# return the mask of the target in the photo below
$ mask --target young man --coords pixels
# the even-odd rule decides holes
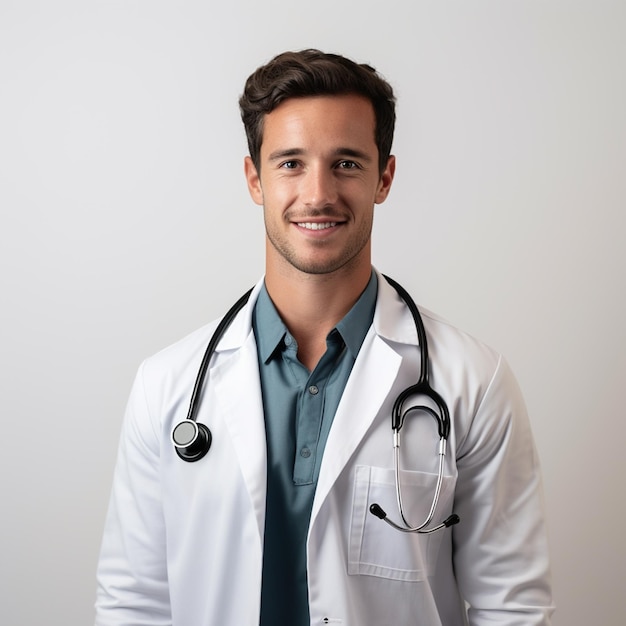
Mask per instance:
[[[97,625],[210,626],[341,624],[354,626],[409,625],[548,625],[552,609],[539,470],[523,400],[509,368],[499,354],[423,310],[426,337],[419,334],[411,309],[392,285],[371,266],[371,233],[374,205],[385,201],[394,178],[395,160],[390,154],[395,119],[393,90],[371,67],[313,50],[280,55],[249,77],[240,103],[251,155],[245,159],[245,174],[252,200],[263,207],[266,231],[266,274],[221,336],[208,362],[194,415],[186,415],[196,375],[218,323],[214,323],[142,363],[130,400],[124,426],[98,572]],[[399,434],[391,435],[392,413],[402,423],[402,451],[397,458]],[[424,392],[427,366],[437,393]],[[181,424],[193,433],[186,443],[176,432]],[[394,408],[399,393],[408,404]],[[393,525],[381,520],[385,508]]]

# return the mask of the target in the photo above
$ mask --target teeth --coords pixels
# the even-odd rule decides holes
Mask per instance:
[[[305,222],[303,223],[298,223],[298,226],[308,229],[313,230],[321,230],[333,227],[338,223],[334,222],[316,223]]]

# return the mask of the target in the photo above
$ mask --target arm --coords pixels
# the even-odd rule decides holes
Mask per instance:
[[[454,557],[455,571],[462,595],[469,604],[469,619],[472,626],[500,625],[505,626],[548,626],[553,609],[550,584],[549,559],[543,508],[540,470],[524,402],[514,376],[505,362],[501,359],[463,441],[459,442],[457,454],[458,478],[455,509],[462,521],[454,530]]]
[[[159,434],[150,416],[144,392],[142,365],[137,376],[130,397],[123,425],[111,496],[97,573],[98,585],[96,605],[96,626],[169,626],[171,621],[166,562],[165,530],[160,497],[160,483]]]

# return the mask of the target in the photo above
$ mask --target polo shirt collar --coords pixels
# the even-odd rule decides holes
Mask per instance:
[[[358,353],[373,320],[376,303],[378,284],[376,273],[372,271],[370,279],[365,289],[357,301],[335,328],[339,333],[352,357],[356,359]],[[284,338],[289,332],[279,315],[267,291],[264,283],[261,288],[256,302],[253,315],[253,323],[259,356],[262,362],[266,363],[278,349],[282,348]]]

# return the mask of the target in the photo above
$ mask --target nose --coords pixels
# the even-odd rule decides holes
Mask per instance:
[[[304,204],[309,208],[314,209],[321,209],[335,204],[337,197],[337,182],[332,170],[327,167],[321,166],[313,166],[308,168],[303,181],[303,187],[301,191]]]

